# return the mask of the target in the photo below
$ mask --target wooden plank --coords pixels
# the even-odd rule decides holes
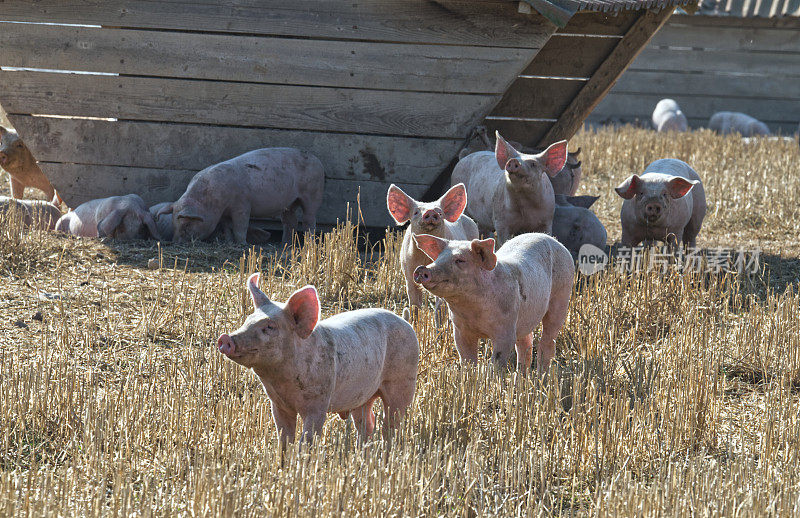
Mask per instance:
[[[586,36],[565,36],[557,33],[549,40],[520,75],[556,76],[561,77],[582,77],[589,78],[599,65],[604,61],[620,40],[614,38]]]
[[[753,52],[677,49],[647,48],[642,52],[640,57],[630,68],[636,70],[669,70],[691,72],[726,72],[742,74],[780,75],[795,77],[800,76],[800,56],[795,53],[763,52]]]
[[[0,71],[0,101],[9,114],[39,114],[264,127],[448,138],[462,138],[466,130],[482,119],[499,100],[499,96],[404,92],[219,82],[137,77]]]
[[[558,29],[557,33],[564,34],[595,35],[614,35],[621,36],[628,32],[631,27],[640,16],[641,11],[637,10],[623,10],[618,12],[578,12],[572,17],[565,27]]]
[[[430,183],[459,150],[464,140],[428,139],[282,130],[125,121],[106,121],[19,116],[13,116],[14,125],[39,161],[195,171],[254,149],[265,147],[295,147],[313,152],[324,163],[328,179],[367,180],[401,183]]]
[[[54,179],[54,185],[67,205],[73,208],[89,200],[103,197],[133,193],[139,194],[148,205],[177,199],[184,191],[195,171],[100,166],[59,163],[40,163],[43,171],[48,177]],[[322,205],[317,220],[319,224],[333,224],[345,218],[348,201],[354,208],[360,188],[361,209],[367,226],[386,226],[392,224],[386,208],[386,191],[389,184],[382,182],[362,182],[345,180],[327,179]],[[413,196],[421,196],[428,186],[417,184],[399,184],[403,190]]]
[[[694,15],[684,15],[676,14],[670,21],[670,23],[681,24],[696,27],[729,27],[740,28],[744,27],[761,28],[779,28],[800,29],[800,18],[789,16],[785,17],[767,18],[757,18],[751,17],[746,19],[736,16],[716,16]]]
[[[554,142],[564,139],[570,139],[581,126],[585,118],[590,114],[597,104],[608,92],[617,80],[647,44],[653,35],[667,20],[675,8],[669,7],[658,12],[646,11],[640,17],[631,27],[609,56],[598,69],[583,89],[574,97],[572,102],[559,119],[538,144],[539,147],[545,147]]]
[[[550,118],[554,119],[559,117],[581,89],[586,85],[586,81],[571,80],[549,79],[518,78],[510,87],[499,103],[492,111],[490,116],[499,117],[511,117],[545,119]]]
[[[0,44],[3,66],[85,71],[150,76],[377,89],[501,94],[535,53],[532,49],[377,43],[371,42],[296,39],[96,28],[8,23],[0,23]]]
[[[696,25],[680,24],[671,22],[655,35],[649,46],[673,46],[720,50],[800,52],[800,32],[796,29],[781,29],[750,27],[745,24],[740,27],[706,27],[699,31]]]
[[[781,76],[744,76],[719,73],[688,73],[668,71],[645,71],[629,69],[619,80],[609,95],[613,94],[632,93],[652,94],[677,99],[692,96],[738,97],[760,99],[766,103],[768,99],[800,100],[800,81],[793,81]]]
[[[713,96],[702,97],[696,96],[680,97],[676,99],[685,113],[693,117],[707,120],[714,113],[720,111],[739,111],[747,113],[767,123],[771,121],[795,122],[800,121],[800,103],[793,100],[772,100],[766,101],[762,99],[728,97],[724,98]],[[624,94],[614,93],[607,96],[597,107],[593,115],[600,117],[615,117],[628,118],[639,117],[645,120],[650,120],[653,109],[662,96],[655,94]]]
[[[504,0],[374,0],[362,2],[303,0],[277,0],[269,2],[190,2],[130,0],[5,0],[0,5],[0,19],[10,21],[47,22],[66,24],[86,24],[130,28],[163,29],[282,36],[318,39],[338,39],[411,43],[459,44],[501,47],[540,48],[556,28],[540,15],[519,15],[516,2]]]
[[[501,119],[493,119],[487,118],[484,123],[491,133],[498,131],[506,138],[520,143],[526,146],[534,147],[549,130],[554,125],[554,121],[541,121]]]

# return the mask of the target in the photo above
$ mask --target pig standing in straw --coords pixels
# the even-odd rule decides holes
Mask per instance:
[[[378,397],[382,399],[387,417],[383,424],[385,430],[398,424],[413,399],[419,359],[419,347],[416,335],[411,325],[391,312],[381,309],[364,309],[341,313],[319,322],[320,305],[315,287],[307,286],[294,292],[285,304],[272,302],[257,286],[259,276],[256,272],[246,282],[256,309],[236,332],[219,336],[218,347],[220,352],[242,366],[252,368],[261,381],[270,400],[273,419],[279,434],[282,448],[294,440],[298,413],[303,421],[303,440],[309,442],[321,432],[327,413],[337,413],[344,419],[351,414],[362,439],[372,434],[376,423],[371,406]]]
[[[405,233],[400,254],[400,264],[406,279],[406,285],[410,308],[422,306],[422,289],[413,281],[413,275],[416,268],[429,262],[428,257],[413,243],[412,236],[416,234],[427,234],[448,239],[466,240],[477,239],[479,235],[477,226],[471,218],[462,214],[467,202],[467,193],[463,184],[454,185],[438,201],[427,203],[416,201],[392,183],[387,193],[387,207],[393,219],[399,224],[411,221]],[[439,315],[440,299],[437,298],[435,316],[437,328],[439,324]],[[410,319],[410,309],[404,312],[404,318]]]
[[[41,170],[32,154],[16,132],[0,126],[0,166],[9,173],[12,198],[23,199],[25,186],[36,188],[44,192],[47,199],[56,201],[54,188]]]
[[[430,265],[417,267],[413,279],[429,291],[447,302],[454,328],[455,344],[462,362],[477,363],[479,339],[488,338],[493,342],[492,358],[500,368],[506,365],[512,349],[516,348],[518,368],[527,371],[532,364],[533,332],[542,322],[542,336],[538,346],[537,369],[540,374],[547,371],[555,351],[555,338],[565,321],[573,284],[574,270],[573,260],[568,250],[552,237],[537,233],[529,233],[512,238],[495,253],[493,239],[465,241],[452,241],[424,234],[413,237],[417,246],[434,261]]]
[[[521,154],[496,133],[496,148],[494,153],[486,151],[473,153],[456,163],[452,176],[453,183],[464,183],[469,194],[469,201],[465,210],[476,222],[482,233],[487,234],[496,230],[498,241],[501,245],[516,235],[529,232],[551,233],[555,203],[553,187],[548,177],[557,175],[562,169],[567,159],[567,141],[561,141],[551,145],[544,152],[537,154]]]
[[[621,241],[623,245],[633,247],[644,241],[649,244],[656,240],[675,246],[683,243],[689,247],[694,247],[707,209],[704,189],[699,175],[686,163],[677,159],[661,159],[649,164],[641,176],[634,174],[629,177],[614,190],[624,199],[621,211],[622,236]]]
[[[686,117],[675,100],[671,99],[662,99],[657,104],[652,115],[652,123],[658,132],[684,132],[688,131],[688,122]]]

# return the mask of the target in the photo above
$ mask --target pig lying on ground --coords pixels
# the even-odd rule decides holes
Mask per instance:
[[[600,196],[573,196],[555,195],[556,203],[553,224],[553,236],[568,249],[573,258],[577,261],[580,248],[585,244],[591,244],[602,250],[607,244],[607,233],[605,228],[598,218],[589,208]]]
[[[4,196],[0,196],[0,214],[4,215],[15,209],[22,217],[22,224],[27,228],[33,228],[43,230],[52,230],[61,216],[61,211],[52,203],[40,200],[18,200]]]
[[[12,197],[20,199],[24,197],[24,187],[32,187],[42,190],[48,199],[54,199],[55,191],[49,180],[45,177],[31,153],[15,131],[0,127],[0,166],[9,173]]]
[[[495,253],[493,239],[465,241],[451,241],[424,234],[413,237],[417,245],[434,261],[430,265],[417,267],[413,279],[436,296],[443,298],[448,304],[454,328],[455,344],[462,362],[477,363],[479,339],[488,337],[493,343],[492,359],[501,367],[505,366],[512,348],[516,347],[518,368],[528,370],[532,361],[533,333],[541,321],[543,328],[542,337],[538,347],[537,368],[540,374],[547,370],[554,355],[556,337],[566,318],[574,278],[574,264],[569,251],[552,237],[537,233],[529,233],[512,238]]]
[[[413,327],[391,312],[381,309],[364,309],[341,313],[319,322],[320,306],[315,287],[307,286],[294,292],[285,304],[271,302],[257,286],[259,274],[252,274],[247,283],[256,310],[236,332],[219,336],[218,347],[220,352],[242,366],[252,368],[261,381],[271,402],[273,419],[280,436],[281,445],[294,441],[297,415],[303,419],[303,440],[309,442],[321,432],[327,413],[338,413],[343,419],[351,414],[362,438],[371,435],[376,425],[372,405],[378,397],[382,399],[387,417],[383,429],[395,426],[404,415],[413,398],[419,359],[419,346]]]
[[[624,200],[621,211],[622,235],[621,243],[626,246],[635,246],[644,241],[649,244],[656,239],[671,245],[683,244],[693,248],[707,210],[705,194],[699,175],[685,162],[675,159],[661,159],[650,163],[641,176],[633,174],[615,189]]]
[[[171,214],[162,212],[162,209],[168,208],[172,202],[162,202],[149,208],[149,211],[154,217],[159,234],[164,241],[172,241],[174,232],[173,225],[173,218]],[[268,243],[271,237],[271,233],[251,223],[248,227],[246,238],[248,244],[259,245],[263,245]],[[217,239],[224,241],[232,241],[232,233],[230,220],[224,217],[220,222],[215,230],[208,239],[210,241]]]
[[[467,202],[467,193],[463,184],[454,185],[437,201],[427,203],[416,201],[392,183],[387,194],[387,207],[393,219],[399,224],[411,221],[405,233],[400,254],[401,267],[406,279],[406,285],[410,308],[422,306],[422,290],[413,280],[414,271],[417,267],[429,263],[429,258],[413,243],[412,236],[416,234],[428,234],[447,239],[468,240],[479,238],[478,227],[471,218],[462,214]],[[435,316],[438,327],[440,299],[437,298]],[[404,312],[404,316],[408,321],[410,312]]]
[[[709,128],[716,131],[722,135],[737,132],[744,137],[750,137],[760,135],[769,135],[770,131],[764,123],[744,113],[723,111],[713,114],[709,120]]]
[[[209,167],[197,173],[190,182],[185,192],[177,201],[161,210],[159,215],[173,213],[174,242],[178,243],[209,238],[217,228],[221,219],[226,216],[230,221],[230,231],[233,242],[245,244],[250,218],[272,218],[280,216],[283,224],[283,242],[290,241],[292,231],[314,230],[316,225],[316,214],[321,204],[324,185],[324,169],[319,159],[309,153],[292,148],[266,148],[249,152],[224,162]],[[302,224],[298,225],[296,212],[299,207],[303,212]]]
[[[554,208],[554,197],[552,184],[547,177],[556,175],[564,166],[567,156],[567,142],[563,141],[553,144],[540,154],[532,155],[520,153],[511,146],[497,133],[496,153],[486,152],[473,153],[458,162],[452,174],[452,184],[464,183],[469,195],[466,211],[476,222],[480,230],[485,234],[496,231],[498,240],[501,244],[517,234],[532,232],[551,233]]]
[[[56,224],[55,230],[82,237],[108,237],[120,240],[145,239],[151,236],[157,240],[161,239],[154,220],[141,197],[135,194],[131,194],[123,196],[115,196],[107,198],[92,200],[81,205],[61,217]]]
[[[688,129],[688,122],[686,117],[675,100],[671,99],[662,99],[657,104],[652,115],[652,121],[653,125],[658,132],[666,132],[670,131],[681,132],[686,132]]]

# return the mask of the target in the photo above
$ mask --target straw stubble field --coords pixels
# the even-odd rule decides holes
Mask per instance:
[[[580,192],[604,195],[595,207],[614,241],[619,238],[619,200],[611,187],[655,158],[674,156],[692,163],[704,179],[711,206],[698,243],[701,247],[761,248],[762,272],[755,276],[650,271],[628,274],[611,269],[578,282],[548,381],[458,365],[449,331],[436,333],[431,310],[423,311],[417,326],[422,352],[417,392],[409,417],[393,438],[378,435],[361,447],[349,422],[330,416],[322,438],[308,451],[289,450],[281,466],[267,399],[255,377],[216,352],[216,336],[239,326],[251,306],[243,282],[251,271],[262,270],[262,290],[279,301],[304,283],[316,284],[323,299],[323,315],[352,308],[377,306],[402,311],[405,287],[398,266],[398,233],[369,245],[357,227],[347,225],[281,253],[207,244],[188,247],[104,242],[37,233],[23,234],[13,222],[0,225],[0,428],[0,514],[9,515],[265,516],[574,515],[784,515],[800,513],[800,298],[797,293],[800,268],[800,158],[796,141],[749,144],[703,132],[667,137],[627,128],[580,133],[572,143],[583,148],[585,182]],[[153,257],[159,258],[161,268],[146,268]]]

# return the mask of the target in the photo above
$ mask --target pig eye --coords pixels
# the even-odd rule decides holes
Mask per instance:
[[[461,258],[456,258],[454,262],[455,262],[456,265],[462,265],[466,263],[466,260],[465,260]]]
[[[415,209],[414,214],[415,216],[420,214],[420,210],[419,209]]]

